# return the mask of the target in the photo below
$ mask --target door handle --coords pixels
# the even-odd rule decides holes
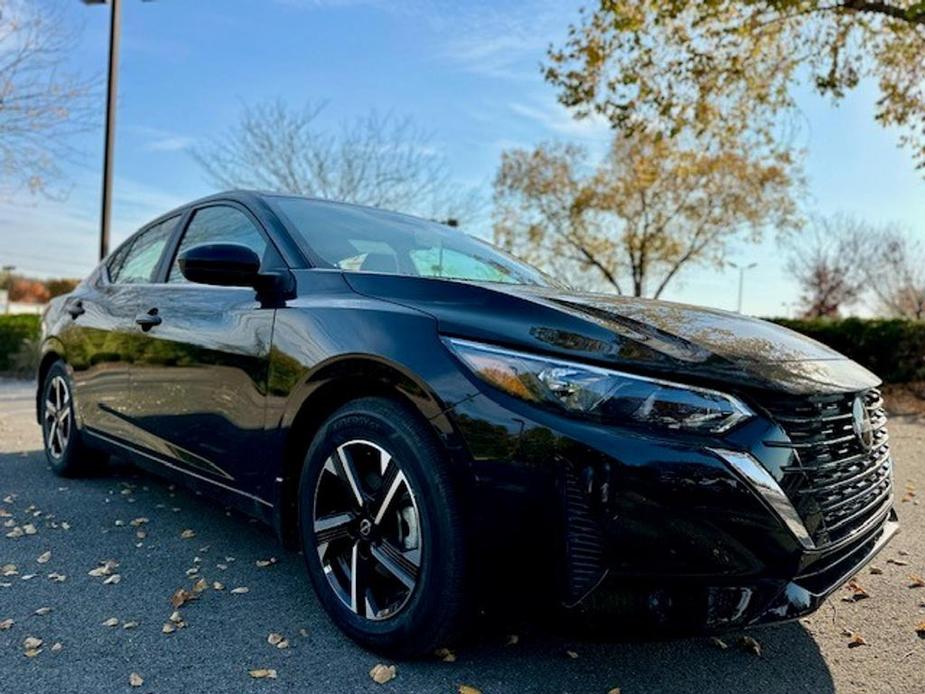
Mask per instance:
[[[68,303],[66,310],[70,315],[73,319],[77,319],[81,315],[82,315],[86,312],[82,300],[78,300],[80,299]]]
[[[162,319],[158,314],[158,308],[152,308],[146,313],[140,314],[135,318],[135,322],[141,327],[143,331],[148,331],[153,327],[162,324]]]

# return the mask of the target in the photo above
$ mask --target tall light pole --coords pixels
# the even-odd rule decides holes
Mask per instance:
[[[87,5],[101,5],[110,4],[110,27],[108,61],[106,119],[105,124],[102,198],[99,255],[101,260],[108,254],[110,234],[112,186],[115,133],[116,100],[118,88],[118,67],[121,20],[121,0],[81,0]]]
[[[742,314],[743,301],[743,297],[744,275],[746,270],[752,269],[758,265],[756,261],[745,266],[730,262],[729,265],[734,268],[738,269],[739,273],[738,293],[737,312]]]

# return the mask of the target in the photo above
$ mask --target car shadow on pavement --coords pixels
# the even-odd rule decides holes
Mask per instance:
[[[814,639],[798,622],[748,632],[761,645],[761,656],[738,645],[737,635],[729,636],[726,650],[707,638],[609,643],[575,638],[538,623],[519,627],[514,640],[509,627],[487,626],[453,654],[453,663],[437,657],[398,663],[396,680],[381,688],[367,674],[374,664],[389,661],[356,647],[329,622],[312,593],[299,554],[283,550],[269,529],[214,502],[130,466],[116,463],[105,476],[68,481],[52,476],[40,451],[0,453],[0,508],[5,509],[3,534],[30,523],[36,532],[16,538],[0,537],[0,564],[16,564],[18,573],[0,579],[0,620],[14,618],[14,627],[0,632],[0,665],[11,691],[109,691],[115,681],[127,688],[129,672],[138,671],[151,691],[357,692],[364,691],[450,692],[465,684],[484,692],[607,692],[617,687],[625,694],[643,692],[834,693],[832,677]],[[167,634],[162,632],[173,610],[169,599],[178,588],[190,588],[202,576],[210,587],[179,610],[185,626]],[[118,583],[87,574],[105,560],[117,561]],[[33,658],[23,657],[22,642],[28,635],[43,639],[48,648]],[[248,670],[272,667],[276,680],[252,680]],[[269,633],[283,633],[290,647],[281,650],[267,643]],[[102,626],[111,617],[137,625],[128,629]],[[61,582],[45,578],[53,573],[68,576]],[[53,608],[44,616],[34,616],[39,607]],[[43,552],[51,552],[50,560],[36,564]]]

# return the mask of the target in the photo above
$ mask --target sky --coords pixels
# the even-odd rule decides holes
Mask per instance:
[[[173,207],[214,191],[189,151],[235,123],[244,104],[280,98],[293,105],[327,102],[319,122],[327,128],[371,110],[410,117],[432,134],[432,145],[447,159],[456,183],[484,188],[487,196],[503,150],[513,147],[530,147],[547,140],[569,140],[601,152],[610,137],[606,125],[592,120],[576,121],[556,102],[554,89],[544,82],[539,68],[548,44],[560,41],[584,2],[568,0],[481,1],[418,0],[124,0],[117,128],[112,247],[147,221]],[[873,222],[900,222],[925,240],[925,178],[914,170],[910,154],[898,147],[898,132],[881,129],[872,119],[876,89],[864,84],[836,107],[805,89],[796,93],[804,123],[801,141],[807,151],[805,166],[810,191],[804,207],[812,214],[850,213]],[[53,201],[25,193],[0,202],[0,264],[14,264],[22,273],[43,276],[84,276],[96,265],[101,179],[103,97],[100,93],[100,126],[77,141],[83,157],[65,168],[67,198]],[[763,244],[734,246],[729,259],[740,264],[758,263],[745,276],[743,310],[765,316],[794,315],[798,292],[785,271],[785,254],[771,235]],[[80,35],[72,60],[74,70],[105,76],[109,9],[72,0],[35,0],[64,6],[66,20]],[[737,307],[738,271],[695,267],[684,272],[663,298],[729,309]],[[478,233],[491,234],[487,222]]]

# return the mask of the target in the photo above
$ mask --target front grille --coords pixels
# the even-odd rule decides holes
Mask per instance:
[[[891,497],[892,485],[891,463],[883,402],[880,392],[873,389],[859,394],[842,394],[778,399],[764,404],[775,421],[779,423],[790,439],[789,443],[767,442],[773,446],[786,446],[794,451],[790,463],[783,468],[782,487],[790,498],[817,546],[823,546],[843,539],[885,510]],[[870,448],[865,447],[855,431],[853,409],[855,397],[861,397],[871,420],[872,432]]]

